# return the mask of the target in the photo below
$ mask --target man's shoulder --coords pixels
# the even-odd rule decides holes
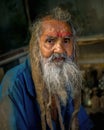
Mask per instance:
[[[14,67],[7,71],[3,78],[2,83],[1,81],[1,85],[5,83],[6,81],[7,83],[7,85],[9,81],[14,81],[18,75],[21,75],[19,74],[23,73],[23,70],[24,72],[26,65],[25,67],[25,63],[21,63],[23,64],[20,64]]]
[[[22,73],[26,73],[26,71],[28,68],[27,64],[26,66],[26,61],[23,63],[18,65],[7,71],[3,78],[2,82],[1,83],[1,87],[2,95],[5,95],[8,90],[8,89],[13,87],[15,82],[24,76],[20,76],[24,74]]]
[[[5,119],[5,126],[9,129],[16,129],[14,128],[15,126],[15,117],[13,112],[14,107],[12,107],[13,104],[12,103],[9,97],[10,97],[11,94],[12,101],[19,104],[20,102],[20,98],[21,100],[22,95],[17,96],[17,92],[19,94],[20,92],[17,86],[16,85],[17,80],[19,80],[19,79],[24,72],[25,72],[27,67],[26,62],[25,60],[24,63],[18,65],[14,67],[7,71],[3,78],[3,79],[0,85],[0,115],[3,120],[4,121],[1,121],[3,125]],[[4,127],[4,125],[0,127],[3,129]]]

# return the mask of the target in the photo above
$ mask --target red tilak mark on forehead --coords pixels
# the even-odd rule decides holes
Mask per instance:
[[[61,37],[72,36],[72,32],[56,32],[54,33],[50,34],[57,37]]]
[[[50,33],[51,36],[58,37],[63,37],[61,38],[65,37],[69,36],[69,37],[73,36],[72,32],[54,32]]]
[[[72,32],[57,32],[57,36],[59,37],[72,36]]]

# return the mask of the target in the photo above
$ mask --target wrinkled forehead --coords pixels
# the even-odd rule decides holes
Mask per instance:
[[[42,25],[42,33],[44,33],[56,36],[61,36],[72,35],[72,31],[70,25],[65,22],[53,19],[45,19],[47,20],[43,20]]]

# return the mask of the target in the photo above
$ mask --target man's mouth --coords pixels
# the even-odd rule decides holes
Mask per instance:
[[[65,61],[67,56],[65,55],[67,54],[59,54],[55,53],[50,57],[50,61],[56,63],[61,63]]]
[[[58,57],[57,59],[57,57],[52,60],[55,62],[60,62],[65,60],[66,59],[62,57]]]

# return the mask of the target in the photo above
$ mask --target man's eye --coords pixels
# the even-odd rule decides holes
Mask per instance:
[[[51,44],[54,43],[55,39],[47,39],[46,42]]]
[[[64,41],[65,44],[70,43],[70,39],[72,38],[65,38]]]

